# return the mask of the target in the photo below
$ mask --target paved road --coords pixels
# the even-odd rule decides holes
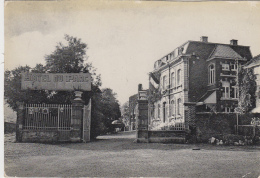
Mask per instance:
[[[125,177],[129,176],[140,177],[153,177],[157,176],[164,177],[201,177],[205,178],[210,177],[258,177],[260,174],[260,146],[240,147],[230,147],[214,146],[203,144],[198,145],[184,144],[176,144],[134,143],[135,133],[130,132],[99,137],[98,141],[85,144],[84,143],[70,144],[50,144],[28,143],[13,143],[14,135],[5,135],[5,174],[12,177],[16,176],[21,177],[39,176],[50,177],[54,176],[87,177],[93,176],[98,177]],[[198,146],[201,150],[192,150]]]

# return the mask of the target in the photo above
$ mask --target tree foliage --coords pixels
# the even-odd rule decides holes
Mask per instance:
[[[10,70],[5,70],[5,91],[4,93],[5,99],[10,107],[16,112],[18,108],[17,101],[28,103],[41,103],[70,104],[72,99],[74,98],[74,92],[65,91],[29,90],[21,90],[21,72],[48,73],[77,73],[81,72],[86,73],[90,73],[92,77],[91,82],[92,91],[87,92],[83,92],[82,98],[86,105],[91,97],[92,101],[92,109],[91,132],[91,137],[92,139],[101,134],[107,133],[110,129],[112,120],[118,119],[121,114],[119,105],[116,99],[116,95],[111,89],[107,88],[103,90],[100,89],[101,85],[101,76],[96,74],[96,70],[90,62],[87,62],[87,54],[86,56],[87,45],[81,41],[81,39],[67,35],[65,35],[66,44],[59,42],[54,51],[50,54],[45,56],[46,65],[38,64],[33,68],[26,65]]]
[[[255,108],[256,102],[255,95],[256,87],[256,83],[255,81],[256,77],[254,74],[253,69],[248,69],[240,68],[238,74],[238,79],[239,93],[238,110],[242,113],[248,112]]]
[[[121,109],[121,117],[122,121],[125,125],[129,125],[130,123],[130,114],[129,105],[129,101],[126,102],[122,105],[120,109]]]
[[[47,93],[43,90],[36,91],[34,90],[21,90],[21,73],[23,72],[27,72],[31,69],[30,67],[26,65],[27,66],[21,66],[14,69],[10,71],[11,70],[6,70],[4,74],[4,80],[5,78],[4,87],[4,96],[7,103],[14,111],[17,111],[18,107],[18,102],[33,103],[46,103],[48,100],[48,93]],[[32,69],[32,71],[33,69],[36,72],[40,72],[37,67]]]

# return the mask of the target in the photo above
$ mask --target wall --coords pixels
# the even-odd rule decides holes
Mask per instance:
[[[224,135],[231,134],[235,134],[235,126],[237,122],[237,115],[234,113],[219,113],[215,114],[211,113],[205,113],[203,114],[196,114],[195,125],[196,123],[196,133],[197,141],[200,142],[207,142],[209,138]],[[250,125],[252,117],[260,117],[260,114],[245,114],[243,115],[239,115],[238,120],[238,124],[241,125]]]
[[[188,89],[189,95],[189,102],[197,102],[207,91],[208,78],[207,73],[206,59],[200,58],[198,59],[194,56],[193,55],[189,61],[189,91]]]
[[[185,131],[148,131],[148,142],[151,143],[185,143],[186,141],[186,135]]]

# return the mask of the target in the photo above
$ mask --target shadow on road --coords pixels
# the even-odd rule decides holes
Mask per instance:
[[[130,150],[147,149],[170,150],[194,149],[194,151],[205,150],[212,150],[241,151],[245,151],[249,152],[256,151],[260,151],[260,146],[219,146],[207,144],[174,144],[152,143],[138,143],[134,142],[134,141],[136,137],[136,132],[120,132],[120,133],[101,136],[97,137],[97,140],[87,143],[75,143],[59,144],[58,146],[64,147],[77,150],[85,150],[116,151]]]

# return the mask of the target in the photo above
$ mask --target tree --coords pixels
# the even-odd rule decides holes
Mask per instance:
[[[106,89],[102,89],[102,97],[103,113],[106,117],[107,115],[107,119],[114,120],[118,120],[120,118],[121,114],[120,107],[117,99],[116,98],[116,93],[113,92],[112,89],[108,88],[104,88]]]
[[[82,40],[68,35],[65,35],[65,40],[67,41],[67,45],[62,44],[61,42],[57,45],[55,50],[52,54],[45,56],[46,64],[46,69],[51,73],[78,73],[83,70],[84,66],[84,62],[87,56],[86,55],[87,44],[86,44],[80,41]]]
[[[238,72],[238,79],[239,93],[238,108],[235,110],[239,110],[242,113],[248,112],[255,108],[256,102],[255,95],[256,87],[256,83],[255,81],[256,77],[254,74],[253,69],[247,68],[249,69],[241,68],[240,68]]]
[[[126,125],[130,125],[130,114],[129,105],[129,101],[125,102],[121,107],[121,114],[122,122]]]
[[[50,54],[45,56],[46,66],[44,67],[46,71],[50,72],[51,73],[77,73],[81,72],[86,73],[90,73],[92,77],[92,87],[95,86],[100,87],[101,85],[101,76],[96,74],[96,70],[92,65],[92,63],[88,62],[86,62],[88,57],[87,58],[86,52],[87,48],[87,44],[82,42],[81,39],[67,35],[65,35],[65,39],[67,43],[68,44],[64,44],[60,42],[57,45],[55,50]],[[74,92],[63,91],[59,91],[57,92],[53,92],[49,95],[50,101],[57,103],[70,103],[71,101],[74,97]],[[93,95],[93,94],[89,93],[88,99],[89,98]],[[87,101],[89,100],[84,100]]]
[[[41,72],[39,69],[39,65],[32,69],[28,66],[27,65],[25,66],[21,66],[14,69],[10,71],[8,70],[5,71],[4,76],[5,81],[4,82],[4,97],[9,106],[15,111],[19,110],[18,109],[18,105],[17,102],[34,103],[46,103],[48,99],[48,94],[46,91],[42,90],[37,91],[35,90],[21,90],[21,73],[23,72],[27,72],[31,70],[35,72]]]

